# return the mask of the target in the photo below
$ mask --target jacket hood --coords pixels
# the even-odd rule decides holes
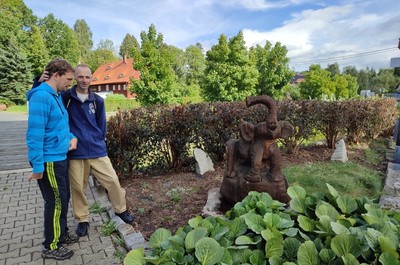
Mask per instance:
[[[46,91],[51,94],[57,95],[53,88],[49,85],[47,83],[43,82],[37,87],[33,88],[26,93],[27,100],[29,101],[33,94],[38,91]]]

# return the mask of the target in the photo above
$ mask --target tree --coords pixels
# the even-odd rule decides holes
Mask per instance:
[[[127,56],[130,58],[134,58],[134,59],[140,56],[140,47],[139,43],[136,38],[132,35],[130,34],[126,34],[120,46],[119,53],[120,57]]]
[[[22,104],[26,102],[25,95],[28,90],[31,86],[32,78],[30,66],[28,61],[24,53],[17,44],[14,39],[10,39],[8,47],[0,47],[0,102],[3,102],[7,104],[13,103],[16,104]]]
[[[92,51],[89,52],[87,61],[87,65],[94,71],[100,66],[106,63],[110,63],[113,62],[118,61],[118,57],[115,55],[114,50],[114,45],[112,41],[108,39],[104,39],[106,40],[101,40],[98,45],[96,50]]]
[[[63,58],[73,65],[77,64],[79,60],[79,52],[78,41],[74,31],[70,28],[65,23],[60,20],[56,19],[51,13],[39,21],[39,26],[48,52],[51,59],[58,58]]]
[[[187,47],[185,51],[186,67],[186,82],[189,86],[193,84],[197,85],[201,82],[200,81],[204,75],[205,65],[205,57],[204,57],[202,48],[200,43],[195,44],[197,45],[191,45]]]
[[[338,63],[333,63],[335,64],[328,64],[327,68],[325,69],[331,73],[331,77],[334,78],[335,75],[340,75],[340,71]]]
[[[277,42],[273,48],[270,42],[266,41],[266,43],[263,48],[259,45],[256,45],[256,47],[251,49],[253,53],[254,51],[255,60],[259,74],[257,89],[257,94],[260,95],[266,94],[274,98],[281,98],[284,96],[283,89],[295,75],[294,71],[290,70],[288,63],[290,58],[286,57],[288,51],[285,46],[282,46],[280,42]]]
[[[40,31],[38,27],[37,26],[33,26],[29,33],[30,35],[30,40],[31,40],[28,46],[28,60],[30,64],[32,67],[33,75],[35,76],[39,76],[43,71],[49,60],[49,56]]]
[[[394,73],[394,69],[386,68],[388,69],[380,69],[378,72],[377,76],[373,78],[374,87],[375,87],[374,91],[380,94],[384,92],[394,92],[396,89],[400,81],[400,78],[395,76]]]
[[[84,19],[79,19],[75,22],[74,26],[74,30],[77,37],[78,42],[79,56],[79,61],[84,64],[87,60],[89,53],[93,46],[92,35],[92,33],[89,27]]]
[[[330,98],[334,97],[335,87],[334,83],[331,81],[330,72],[326,70],[322,69],[320,65],[311,65],[305,75],[305,81],[300,84],[300,92],[303,98],[308,99],[317,99]]]
[[[240,31],[237,35],[231,38],[228,43],[226,36],[222,34],[219,38],[218,44],[213,46],[206,54],[206,65],[204,77],[202,84],[202,95],[205,100],[210,101],[235,101],[242,100],[248,96],[256,94],[256,87],[258,76],[258,72],[254,64],[251,60],[248,52],[245,46],[245,42],[243,37],[243,33]]]
[[[163,41],[163,35],[157,32],[154,24],[151,24],[147,33],[144,31],[141,32],[141,52],[135,63],[135,68],[140,71],[140,80],[132,80],[131,92],[135,92],[138,96],[138,100],[144,105],[165,104],[181,102],[182,96],[181,92],[176,84],[177,78],[173,70],[171,62]]]

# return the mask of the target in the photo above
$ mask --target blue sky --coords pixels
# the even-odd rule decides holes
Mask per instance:
[[[298,71],[307,70],[310,64],[320,63],[322,67],[337,62],[341,68],[351,65],[361,69],[368,67],[376,69],[390,67],[390,58],[400,57],[400,51],[397,47],[400,36],[400,0],[394,0],[259,0],[94,0],[24,0],[25,4],[40,18],[52,13],[72,28],[77,19],[84,19],[91,29],[95,48],[100,40],[109,39],[113,41],[117,51],[120,44],[127,33],[134,35],[140,43],[140,31],[147,32],[150,25],[154,24],[158,33],[163,33],[165,43],[184,49],[191,44],[201,43],[205,51],[217,43],[220,35],[224,34],[230,39],[242,29],[247,46],[264,45],[267,40],[274,44],[277,40],[287,47],[291,69]]]

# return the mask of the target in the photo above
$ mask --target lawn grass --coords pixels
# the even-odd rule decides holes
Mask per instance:
[[[326,183],[328,183],[334,187],[340,194],[347,194],[353,197],[360,197],[365,196],[372,199],[378,198],[380,196],[383,185],[384,176],[381,172],[372,170],[358,164],[351,162],[344,163],[335,161],[331,161],[327,162],[311,163],[300,165],[289,166],[283,169],[283,172],[291,185],[300,185],[309,193],[318,192],[329,193]]]

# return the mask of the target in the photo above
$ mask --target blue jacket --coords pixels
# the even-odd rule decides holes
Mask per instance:
[[[89,91],[89,95],[87,100],[83,102],[77,97],[76,88],[73,87],[62,94],[63,100],[69,114],[69,123],[71,131],[78,139],[78,145],[76,150],[72,150],[68,154],[69,159],[92,159],[107,156],[107,150],[105,141],[106,135],[106,116],[104,104],[104,99],[94,93]]]
[[[66,159],[70,141],[75,136],[69,131],[68,120],[68,114],[62,102],[60,94],[55,92],[47,83],[43,83],[34,89],[30,90],[27,94],[27,98],[29,102],[28,113],[28,127],[26,135],[26,140],[28,148],[28,158],[33,168],[33,173],[39,173],[44,172],[44,162],[62,161]]]

